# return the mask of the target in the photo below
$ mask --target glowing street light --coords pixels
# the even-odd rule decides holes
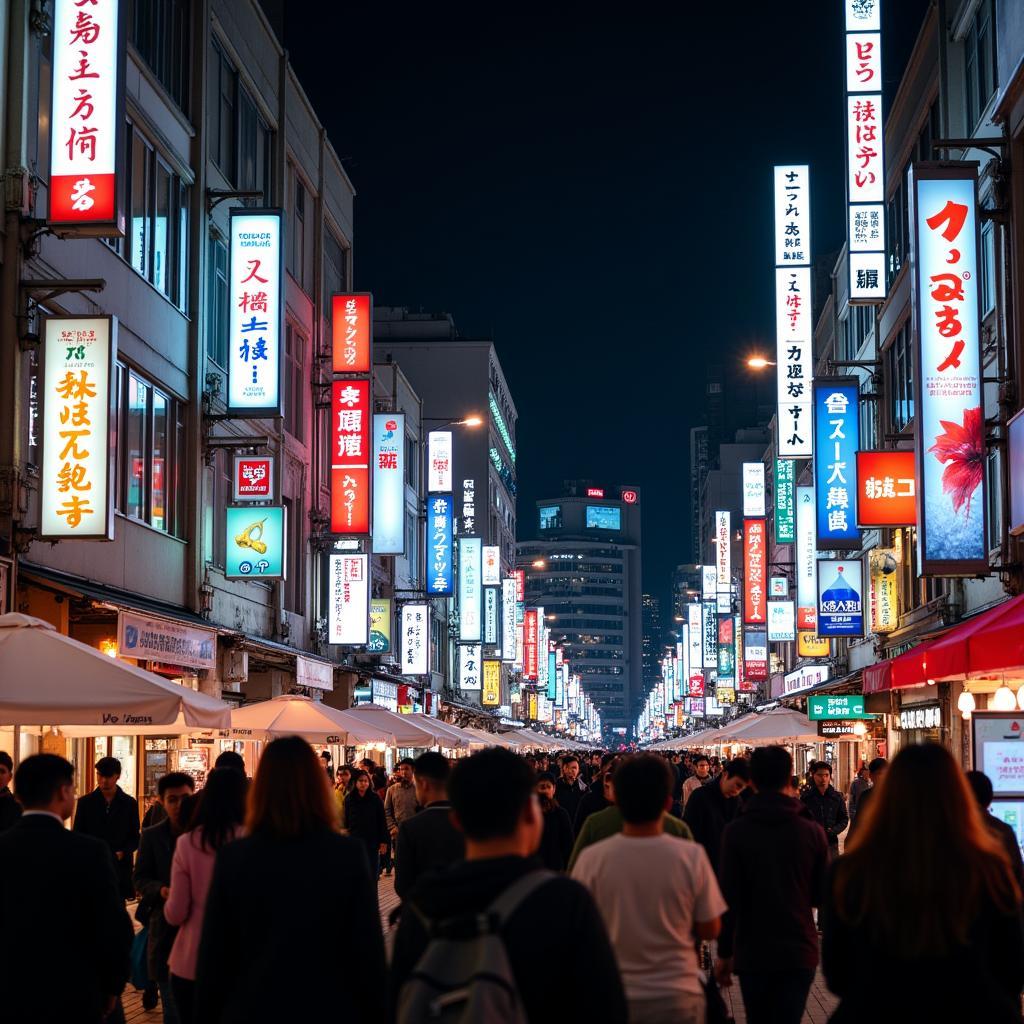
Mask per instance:
[[[760,355],[755,355],[747,358],[747,366],[752,369],[757,370],[761,370],[771,366],[776,366],[777,364]]]

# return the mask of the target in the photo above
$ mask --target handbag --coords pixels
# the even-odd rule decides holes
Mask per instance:
[[[729,1011],[718,985],[713,975],[709,972],[702,982],[705,998],[705,1016],[706,1024],[734,1024],[734,1019]]]
[[[134,935],[131,948],[130,959],[131,970],[130,979],[133,986],[140,991],[146,989],[150,981],[148,967],[148,938],[149,932],[148,927],[144,927]]]

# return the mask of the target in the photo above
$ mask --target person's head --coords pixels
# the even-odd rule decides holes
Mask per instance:
[[[537,754],[537,760],[536,762],[538,770],[547,771],[549,766],[549,759],[548,755],[544,753]]]
[[[451,770],[450,761],[439,752],[427,751],[415,760],[413,768],[417,800],[421,806],[446,798],[448,781]]]
[[[589,758],[590,764],[594,767],[600,767],[603,762],[603,757],[600,752],[595,751],[591,753]]]
[[[994,790],[991,780],[984,772],[974,770],[966,772],[966,779],[978,806],[982,810],[987,810],[993,801],[994,795]]]
[[[659,821],[670,806],[673,781],[671,770],[664,759],[654,754],[640,754],[623,758],[616,768],[614,774],[614,789],[616,802],[625,822],[632,825],[641,825]]]
[[[116,790],[122,769],[121,763],[117,758],[110,756],[104,756],[96,762],[95,769],[97,786],[105,796],[111,797]]]
[[[361,769],[357,769],[352,776],[354,789],[360,797],[365,796],[371,785],[371,780],[369,774],[365,771]]]
[[[14,769],[13,760],[10,754],[5,751],[0,750],[0,789],[10,786],[13,779],[13,773]]]
[[[534,754],[530,753],[525,756],[526,761],[532,769],[536,767],[536,758]]]
[[[949,752],[935,743],[905,746],[889,764],[881,787],[858,817],[857,830],[846,845],[845,855],[835,863],[834,901],[838,915],[848,924],[870,923],[877,949],[894,960],[943,956],[968,943],[981,907],[987,904],[1004,914],[1015,913],[1021,895],[1007,854],[999,839],[986,828],[978,804],[960,767]]]
[[[458,761],[453,768],[449,782],[449,796],[452,806],[452,821],[465,836],[467,843],[467,859],[482,859],[495,849],[524,856],[531,856],[539,846],[543,828],[543,819],[534,790],[536,777],[527,762],[507,749],[491,748]]]
[[[338,784],[344,788],[349,788],[352,777],[352,768],[347,764],[338,767],[336,774],[336,780]]]
[[[396,767],[395,773],[400,782],[407,783],[412,782],[414,771],[414,763],[412,759],[408,758],[403,758]]]
[[[799,798],[801,786],[800,779],[797,775],[791,775],[787,785],[783,790],[784,794],[793,798]]]
[[[249,834],[259,834],[277,839],[295,838],[317,832],[334,831],[337,818],[334,802],[322,764],[306,741],[298,737],[281,737],[269,743],[262,754],[249,795],[246,823]]]
[[[711,770],[711,765],[710,760],[706,755],[700,754],[693,760],[693,767],[696,777],[701,780],[708,778]]]
[[[882,757],[877,757],[871,761],[868,767],[869,777],[873,785],[877,785],[881,780],[888,766],[888,762],[886,758]]]
[[[817,788],[819,792],[823,793],[827,790],[831,783],[831,777],[832,773],[830,763],[823,761],[817,761],[811,767],[811,777],[813,785]]]
[[[868,767],[866,763],[862,761],[859,766],[856,772],[856,777],[865,780],[868,778]]]
[[[370,757],[365,757],[359,762],[359,766],[371,776],[371,779],[378,766]]]
[[[792,780],[792,757],[783,747],[773,745],[756,749],[751,756],[749,764],[750,780],[758,793],[778,793],[786,790]]]
[[[749,764],[746,759],[739,757],[723,763],[718,781],[721,791],[726,798],[734,798],[738,796],[750,781],[750,773]]]
[[[182,827],[182,815],[183,801],[194,793],[195,786],[193,777],[183,772],[170,772],[161,777],[157,784],[159,801],[164,807],[173,829],[178,830]]]
[[[238,752],[231,750],[225,750],[219,754],[214,763],[214,768],[217,769],[227,768],[238,771],[244,776],[246,775],[244,758]]]
[[[233,838],[245,815],[245,797],[248,784],[247,778],[234,767],[216,767],[208,774],[204,787],[195,800],[187,824],[189,830],[198,830],[201,843],[205,849],[216,851]]]
[[[319,755],[321,759],[325,765],[329,765],[332,761],[332,756],[329,750],[323,750]]]
[[[554,802],[556,789],[555,779],[552,773],[548,772],[538,773],[537,780],[536,789],[538,796],[547,801]]]
[[[580,766],[578,757],[572,754],[568,754],[563,757],[561,762],[562,774],[563,779],[570,784],[575,783],[580,774]]]
[[[75,798],[74,768],[70,762],[56,755],[44,753],[30,756],[21,762],[14,776],[15,795],[24,810],[47,811],[58,815],[62,820],[70,817],[74,810]]]

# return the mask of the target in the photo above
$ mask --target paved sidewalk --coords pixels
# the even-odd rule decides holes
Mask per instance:
[[[829,991],[819,968],[809,994],[802,1024],[826,1024],[831,1014],[838,1005],[838,1001]],[[747,1024],[738,981],[734,980],[733,986],[722,991],[727,1005],[731,1007],[731,1011],[737,1024]]]

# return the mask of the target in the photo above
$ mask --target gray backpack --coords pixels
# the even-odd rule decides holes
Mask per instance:
[[[407,907],[417,914],[428,931],[429,942],[412,973],[402,987],[398,997],[397,1024],[478,1024],[485,1021],[506,1024],[528,1024],[500,931],[502,926],[529,895],[556,875],[549,870],[536,870],[524,875],[501,893],[485,911],[478,914],[433,923],[411,904]]]

